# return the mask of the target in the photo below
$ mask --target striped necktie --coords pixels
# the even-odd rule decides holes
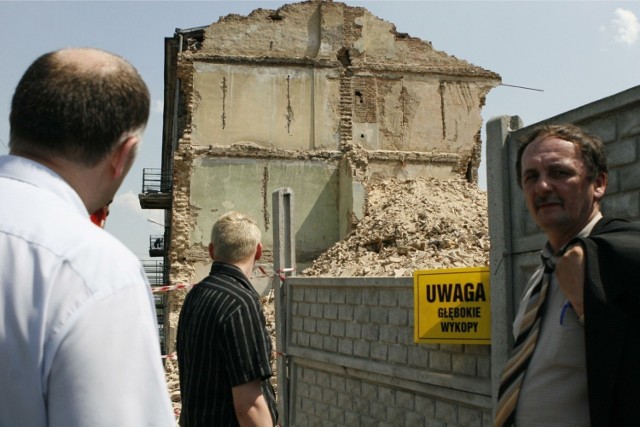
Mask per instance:
[[[496,412],[495,426],[499,427],[515,425],[515,413],[519,394],[526,370],[534,351],[540,329],[544,303],[555,265],[556,258],[548,258],[543,255],[544,269],[542,277],[532,291],[525,310],[521,325],[509,358],[502,373],[498,397],[498,402]]]

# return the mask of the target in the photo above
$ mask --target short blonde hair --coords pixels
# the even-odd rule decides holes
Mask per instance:
[[[241,261],[252,255],[255,250],[257,245],[261,242],[261,232],[256,222],[252,219],[244,214],[235,211],[231,211],[221,216],[212,227],[211,242],[214,248],[214,252],[215,260],[218,260],[232,263]]]

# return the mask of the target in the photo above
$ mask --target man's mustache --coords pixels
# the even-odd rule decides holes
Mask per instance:
[[[548,196],[544,196],[538,197],[534,200],[534,208],[538,208],[543,205],[548,204],[563,204],[563,200],[559,197],[556,195],[552,195]]]

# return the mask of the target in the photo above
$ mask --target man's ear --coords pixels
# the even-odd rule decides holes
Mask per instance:
[[[116,147],[111,157],[111,165],[114,176],[114,178],[121,178],[128,172],[135,158],[137,146],[140,137],[132,135],[128,137]]]
[[[599,201],[604,197],[606,190],[608,181],[608,177],[606,173],[600,173],[595,179],[593,183],[594,187],[594,196],[597,201]]]
[[[257,261],[261,258],[262,254],[262,244],[260,243],[259,242],[256,248],[256,252],[254,260]]]
[[[213,261],[214,258],[214,247],[212,243],[210,243],[208,247],[208,251],[210,256]]]

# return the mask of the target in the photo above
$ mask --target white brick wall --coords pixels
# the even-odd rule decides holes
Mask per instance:
[[[490,396],[490,346],[419,344],[413,343],[413,280],[409,278],[352,278],[338,279],[294,277],[287,280],[285,293],[291,297],[287,303],[290,328],[287,332],[287,353],[289,358],[291,389],[289,426],[489,426],[491,419]]]

